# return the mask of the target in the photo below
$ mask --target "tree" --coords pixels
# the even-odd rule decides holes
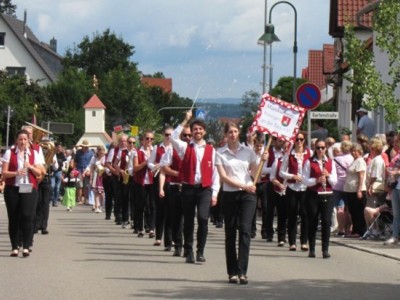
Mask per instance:
[[[288,76],[286,77],[281,77],[278,81],[274,88],[271,90],[270,94],[273,96],[283,100],[287,102],[294,103],[295,103],[294,99],[293,98],[293,77]],[[302,78],[296,78],[296,86],[298,87],[302,84],[308,81]]]
[[[2,13],[11,16],[15,17],[16,15],[16,10],[17,6],[13,4],[12,4],[11,0],[0,0],[0,13]]]
[[[367,49],[366,42],[362,41],[355,36],[354,27],[349,24],[345,26],[345,32],[346,50],[344,54],[353,72],[345,77],[352,84],[346,88],[355,95],[364,95],[362,102],[363,106],[370,110],[374,110],[379,107],[383,107],[386,111],[385,119],[390,123],[395,123],[400,120],[398,109],[400,100],[396,98],[395,91],[400,82],[400,66],[398,62],[400,61],[400,24],[397,19],[400,13],[400,2],[397,0],[386,0],[380,2],[373,20],[373,29],[376,34],[376,45],[384,52],[386,52],[389,60],[387,74],[390,78],[388,82],[384,81],[381,74],[375,67],[376,62],[373,52]]]
[[[90,76],[96,75],[98,78],[102,78],[110,71],[116,68],[129,71],[136,71],[136,64],[130,61],[131,56],[134,54],[134,46],[125,43],[122,38],[118,38],[115,33],[111,33],[110,29],[106,29],[101,36],[99,33],[93,35],[91,40],[88,35],[84,37],[82,42],[74,49],[68,49],[63,62],[65,68],[72,66],[83,69]]]

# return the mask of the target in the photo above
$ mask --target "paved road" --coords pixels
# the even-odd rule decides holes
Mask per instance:
[[[205,254],[207,260],[206,264],[186,264],[183,258],[172,257],[172,252],[164,252],[162,247],[155,247],[149,238],[137,238],[127,229],[122,229],[111,221],[104,220],[104,215],[92,213],[88,206],[80,206],[68,214],[63,207],[51,208],[50,235],[36,235],[32,256],[28,258],[9,258],[10,247],[7,234],[7,222],[4,204],[0,206],[0,299],[258,299],[353,299],[358,296],[367,299],[398,299],[400,277],[398,260],[343,246],[341,241],[331,246],[332,259],[327,260],[321,259],[321,253],[317,251],[317,258],[311,259],[303,252],[289,252],[287,248],[278,248],[275,243],[268,243],[258,238],[253,240],[248,274],[250,282],[248,286],[233,286],[228,284],[225,268],[223,230],[211,226]],[[359,241],[371,246],[380,244],[367,241]],[[396,254],[400,251],[399,247],[395,246],[390,249]],[[357,241],[345,242],[351,244]]]

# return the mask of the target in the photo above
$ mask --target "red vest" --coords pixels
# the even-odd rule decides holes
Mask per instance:
[[[182,168],[180,174],[181,181],[188,184],[193,185],[195,184],[194,180],[196,171],[196,164],[197,160],[193,142],[187,146],[184,157],[182,163]],[[202,187],[210,187],[212,184],[212,179],[213,165],[212,161],[213,151],[214,150],[212,146],[207,144],[205,147],[204,154],[202,160],[200,164],[202,181]]]
[[[11,152],[9,166],[9,171],[13,172],[17,171],[18,165],[18,160],[16,150],[16,148],[12,149],[11,148]],[[28,173],[29,181],[32,185],[34,189],[37,189],[37,181],[35,176],[31,170],[28,170]],[[35,152],[33,148],[32,150],[33,146],[31,149],[31,154],[28,156],[29,162],[32,166],[33,165],[35,160]],[[12,178],[7,178],[5,181],[6,185],[15,186],[15,179],[14,177]]]
[[[119,147],[115,147],[114,150],[113,157],[111,163],[113,165],[117,157],[117,155],[119,151]]]
[[[157,148],[156,152],[156,156],[155,161],[156,164],[160,162],[162,156],[165,152],[165,147],[160,145]]]
[[[140,170],[136,172],[135,171],[134,181],[139,184],[143,186],[145,185],[145,181],[146,171],[148,174],[149,180],[149,184],[153,184],[153,174],[150,169],[146,166],[144,167]],[[144,152],[139,150],[137,151],[138,161],[139,164],[145,161],[145,156]]]
[[[291,154],[289,155],[288,164],[288,173],[295,175],[299,174],[298,173],[298,162],[295,156],[296,155]],[[310,158],[311,154],[308,148],[303,152],[303,156],[302,167],[303,167],[306,161]],[[290,179],[289,178],[288,183],[294,183],[297,182],[293,179]]]
[[[127,168],[127,164],[126,157],[128,153],[128,151],[129,150],[125,149],[121,151],[120,165],[120,169],[122,170],[126,170]]]
[[[317,178],[321,176],[322,172],[319,166],[319,163],[316,161],[311,157],[310,159],[309,157],[310,165],[310,178]],[[306,189],[317,192],[321,192],[324,191],[321,183],[318,183],[315,185]],[[326,170],[330,173],[332,172],[332,161],[333,160],[329,159],[325,162],[324,166]],[[326,191],[332,191],[332,188],[329,182],[327,180],[326,185]]]
[[[182,166],[182,160],[179,156],[177,151],[174,149],[173,148],[172,160],[172,164],[171,162],[170,168],[175,171],[180,171]],[[178,176],[173,176],[167,175],[166,178],[166,182],[179,183],[181,183],[181,181],[178,174]]]

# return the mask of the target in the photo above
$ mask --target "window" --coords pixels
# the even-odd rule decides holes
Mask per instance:
[[[9,76],[24,76],[25,74],[26,68],[24,67],[6,67],[6,69],[8,73]]]
[[[5,44],[5,32],[0,32],[0,48],[4,48]]]
[[[92,117],[96,117],[96,111],[92,111]]]

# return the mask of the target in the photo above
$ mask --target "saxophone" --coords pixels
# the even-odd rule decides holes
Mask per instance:
[[[130,162],[131,162],[131,156],[129,152],[128,151],[126,158],[127,162],[126,163],[126,168],[122,174],[123,180],[123,184],[126,185],[130,182],[129,181],[130,175],[128,170]]]

